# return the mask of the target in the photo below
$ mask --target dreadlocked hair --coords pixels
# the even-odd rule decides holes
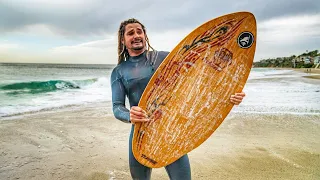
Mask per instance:
[[[140,24],[142,28],[146,38],[147,46],[147,53],[149,52],[150,48],[154,51],[154,50],[150,45],[149,40],[146,34],[146,30],[145,26],[136,19],[132,18],[131,18],[122,22],[121,22],[118,33],[118,64],[119,64],[126,60],[129,56],[128,50],[127,49],[123,43],[122,44],[122,39],[124,39],[125,27],[129,24],[136,23]]]

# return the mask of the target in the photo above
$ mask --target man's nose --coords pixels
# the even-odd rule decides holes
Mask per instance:
[[[139,34],[138,33],[134,33],[133,37],[135,38],[139,37]]]

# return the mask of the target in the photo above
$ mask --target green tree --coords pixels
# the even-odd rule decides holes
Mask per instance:
[[[311,51],[307,54],[313,57],[317,56],[318,52],[318,50],[313,50],[315,51]]]

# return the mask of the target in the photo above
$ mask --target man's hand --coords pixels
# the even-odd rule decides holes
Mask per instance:
[[[137,106],[132,106],[130,110],[130,121],[132,124],[144,122],[149,122],[149,120],[145,111],[141,108]]]
[[[236,95],[231,95],[230,101],[236,105],[239,105],[242,101],[245,96],[245,93],[243,92],[239,93],[234,94]]]

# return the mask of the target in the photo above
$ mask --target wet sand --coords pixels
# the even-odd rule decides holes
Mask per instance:
[[[111,114],[107,114],[110,110],[106,109],[107,104],[99,104],[92,106],[80,107],[76,109],[71,107],[54,111],[45,112],[0,120],[0,179],[50,180],[63,179],[91,180],[116,179],[130,179],[128,164],[128,137],[131,125],[123,123],[115,119]],[[231,113],[213,135],[204,143],[189,154],[192,170],[192,179],[215,179],[320,179],[320,114],[303,115],[287,114],[253,114]],[[163,168],[153,170],[152,179],[156,180],[169,179]]]
[[[320,79],[320,69],[310,68],[301,68],[299,69],[293,69],[296,71],[302,72],[306,73],[306,75],[302,77],[313,79]]]

